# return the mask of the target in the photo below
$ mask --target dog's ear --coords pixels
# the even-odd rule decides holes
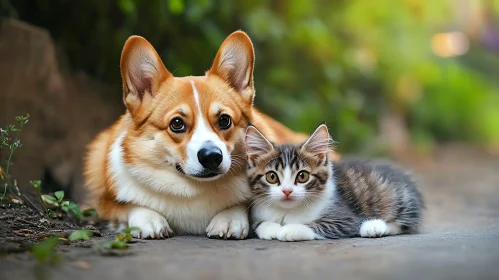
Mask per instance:
[[[266,139],[264,135],[259,132],[258,129],[253,126],[249,126],[246,131],[245,143],[246,145],[248,161],[249,165],[253,167],[257,164],[259,158],[265,155],[274,150],[272,143]]]
[[[321,124],[301,147],[301,150],[311,155],[318,160],[318,163],[324,163],[330,150],[330,142],[331,144],[330,138],[326,124]]]
[[[150,101],[157,91],[163,81],[172,76],[165,67],[159,56],[153,46],[145,39],[139,36],[131,36],[125,43],[121,56],[120,64],[123,87],[123,99],[128,109],[132,114],[144,103]]]
[[[233,88],[243,96],[244,100],[252,105],[255,93],[253,84],[254,52],[253,45],[247,34],[242,31],[236,31],[229,35],[222,44],[218,52],[211,68],[207,73],[209,75],[217,75],[228,83]]]

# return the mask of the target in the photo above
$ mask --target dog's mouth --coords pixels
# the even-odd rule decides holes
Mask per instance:
[[[175,164],[177,165],[175,166],[177,171],[182,174],[185,175],[185,173],[182,168],[179,164]]]
[[[205,170],[199,173],[193,174],[186,174],[182,167],[181,168],[180,164],[176,164],[176,170],[180,173],[184,175],[185,175],[199,179],[214,179],[219,176],[223,174],[222,173],[209,170]]]
[[[191,176],[198,178],[205,179],[217,177],[219,175],[221,175],[221,173],[211,171],[207,171],[205,172],[204,172],[193,175]]]

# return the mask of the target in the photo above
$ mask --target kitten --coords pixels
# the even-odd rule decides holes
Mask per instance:
[[[251,126],[247,129],[246,141],[248,160],[248,176],[253,196],[251,210],[252,228],[260,239],[277,239],[283,241],[295,241],[332,238],[360,237],[375,237],[418,232],[421,221],[422,210],[424,206],[423,199],[410,177],[402,170],[387,163],[377,163],[373,161],[349,160],[341,160],[333,166],[332,162],[328,159],[330,139],[326,124],[319,126],[306,142],[299,146],[286,144],[274,147],[255,127]]]

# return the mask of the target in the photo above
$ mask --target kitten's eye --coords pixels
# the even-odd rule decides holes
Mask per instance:
[[[220,129],[225,130],[229,129],[231,125],[232,122],[230,116],[224,114],[222,115],[221,115],[218,122]]]
[[[275,184],[279,182],[279,181],[278,177],[276,173],[272,171],[271,171],[266,174],[266,178],[267,182],[271,184]]]
[[[182,119],[178,117],[175,117],[170,123],[170,128],[173,132],[177,133],[181,133],[185,132],[185,125]]]
[[[297,176],[296,178],[296,182],[301,183],[306,183],[309,179],[310,176],[309,172],[305,171],[300,171]]]

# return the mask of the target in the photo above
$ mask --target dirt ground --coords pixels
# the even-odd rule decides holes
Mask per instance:
[[[337,278],[358,279],[499,279],[499,169],[499,158],[489,156],[484,153],[460,146],[449,146],[436,153],[434,161],[411,165],[421,183],[427,206],[422,234],[370,239],[353,239],[289,243],[251,239],[242,241],[211,240],[204,237],[175,237],[171,239],[158,241],[140,241],[131,245],[126,256],[116,257],[99,256],[86,246],[58,246],[64,260],[60,265],[44,269],[50,279],[231,279],[328,279]],[[28,252],[5,255],[0,260],[0,279],[35,279],[35,262]]]

